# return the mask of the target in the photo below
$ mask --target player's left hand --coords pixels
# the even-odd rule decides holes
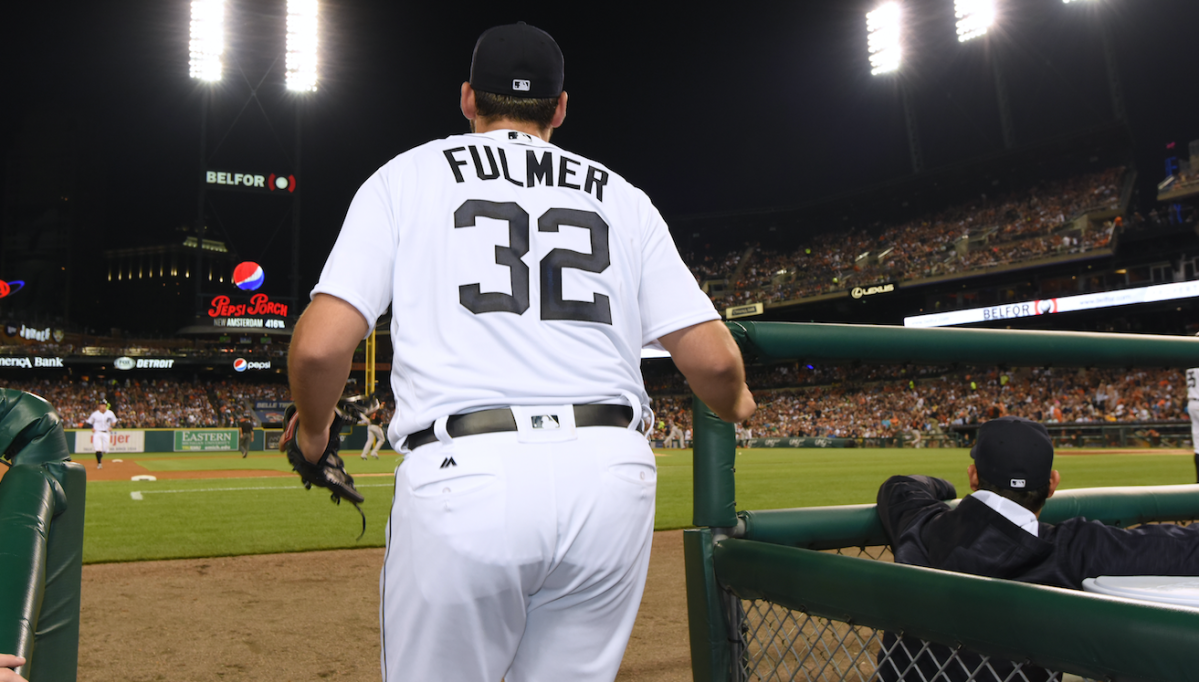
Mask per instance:
[[[23,657],[7,654],[0,654],[0,682],[25,682],[27,681],[11,669],[24,665],[27,661]]]

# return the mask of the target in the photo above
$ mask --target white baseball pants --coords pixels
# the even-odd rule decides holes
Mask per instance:
[[[642,434],[617,427],[575,427],[564,423],[556,442],[536,442],[543,434],[510,432],[451,439],[439,428],[439,441],[415,449],[397,470],[393,506],[387,529],[387,552],[380,583],[383,681],[440,680],[467,682],[609,682],[616,677],[643,594],[653,530],[656,477],[655,457]]]
[[[92,442],[95,451],[99,453],[108,453],[110,449],[110,433],[103,431],[93,431]]]

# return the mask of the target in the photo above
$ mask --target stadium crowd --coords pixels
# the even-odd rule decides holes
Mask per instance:
[[[47,379],[18,382],[5,382],[2,386],[39,395],[49,401],[59,413],[66,427],[81,427],[101,399],[108,401],[118,418],[117,428],[156,428],[233,427],[246,412],[245,407],[257,400],[275,400],[287,395],[287,386],[282,384],[258,384],[224,381],[194,381],[161,379],[96,382],[81,378],[75,380]]]
[[[927,438],[945,435],[953,425],[976,424],[1004,414],[1026,417],[1049,424],[1093,424],[1190,420],[1186,412],[1185,385],[1178,370],[1078,370],[1022,368],[1016,370],[924,368],[914,370],[861,367],[837,369],[833,383],[766,388],[749,378],[760,408],[750,420],[740,426],[746,437],[788,437],[811,436],[855,438],[893,438],[902,434],[911,438]],[[675,423],[685,432],[691,429],[691,395],[657,395],[653,402],[656,418],[654,439],[665,439]],[[777,379],[781,374],[777,369],[769,376]]]
[[[939,210],[900,224],[834,231],[812,237],[791,251],[776,251],[749,244],[722,256],[686,256],[696,280],[731,279],[731,287],[712,297],[720,305],[791,300],[890,281],[913,280],[1055,256],[1080,253],[1109,246],[1122,224],[1120,217],[1099,227],[1076,228],[1072,219],[1088,212],[1118,209],[1124,168],[1119,167],[1054,182],[1042,182],[994,197],[983,195],[976,200]]]
[[[856,438],[892,438],[901,434],[931,438],[945,434],[953,425],[979,423],[1000,414],[1015,414],[1051,424],[1092,424],[1188,420],[1184,383],[1176,370],[1096,370],[963,368],[894,365],[818,366],[789,363],[770,366],[750,366],[747,379],[761,406],[752,419],[740,427],[754,437],[818,436]],[[67,427],[81,427],[99,400],[108,400],[119,419],[118,428],[233,427],[257,401],[288,401],[289,395],[286,384],[229,380],[130,380],[99,383],[80,378],[7,382],[3,386],[41,395],[55,405]],[[668,361],[648,366],[644,374],[656,416],[654,439],[665,439],[674,425],[687,432],[691,427],[691,397],[685,381]],[[380,416],[385,425],[395,410],[391,396],[383,394]]]

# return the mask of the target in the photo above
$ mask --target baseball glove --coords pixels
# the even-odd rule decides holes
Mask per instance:
[[[340,446],[340,430],[347,416],[343,406],[339,404],[330,429],[328,442],[319,460],[315,463],[309,462],[300,449],[297,437],[298,417],[294,404],[287,407],[284,417],[285,428],[279,446],[280,451],[285,453],[294,471],[298,473],[306,489],[316,486],[328,489],[331,493],[331,499],[338,505],[343,497],[353,504],[362,517],[362,533],[359,538],[365,533],[366,517],[359,506],[365,499],[355,488],[353,477],[345,471],[344,464],[338,453]]]

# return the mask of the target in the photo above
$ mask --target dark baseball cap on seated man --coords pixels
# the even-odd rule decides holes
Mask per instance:
[[[1049,485],[1054,453],[1052,441],[1045,426],[1037,422],[1014,416],[1005,416],[983,423],[979,429],[976,442],[971,452],[979,476],[993,486],[1000,489],[1020,491],[1033,491]]]
[[[476,90],[495,94],[534,99],[556,98],[563,92],[564,62],[560,48],[549,34],[522,22],[494,27],[484,32],[477,41],[472,58],[470,85]]]

